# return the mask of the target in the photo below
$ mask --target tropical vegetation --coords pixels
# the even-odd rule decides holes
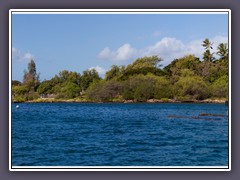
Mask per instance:
[[[124,66],[113,65],[106,73],[104,78],[101,78],[95,69],[86,70],[81,73],[63,70],[49,80],[39,81],[39,75],[36,70],[36,65],[33,59],[28,63],[28,70],[24,71],[23,81],[12,80],[12,93],[13,101],[18,102],[32,101],[41,102],[49,100],[54,101],[67,101],[69,100],[83,102],[122,102],[126,101],[141,102],[145,102],[151,99],[163,101],[173,100],[178,101],[199,101],[209,99],[223,99],[227,100],[228,96],[228,61],[229,61],[227,44],[222,43],[218,45],[217,52],[212,52],[212,44],[209,39],[205,39],[202,45],[205,50],[202,60],[192,54],[175,59],[165,67],[162,66],[163,59],[157,56],[142,57],[137,59],[131,64]],[[214,54],[218,55],[218,59]]]

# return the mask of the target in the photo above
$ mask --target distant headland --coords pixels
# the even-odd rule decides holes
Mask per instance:
[[[111,69],[107,71],[104,78],[101,78],[95,69],[89,69],[82,72],[82,74],[66,70],[61,71],[51,79],[40,82],[39,75],[36,70],[36,65],[33,59],[28,63],[28,70],[25,70],[22,82],[14,80],[12,80],[12,102],[108,102],[131,103],[143,102],[152,103],[226,103],[228,99],[228,49],[226,44],[219,44],[217,52],[212,52],[211,43],[208,39],[205,39],[202,45],[205,50],[202,60],[191,54],[174,60],[162,69],[162,59],[158,56],[149,56],[136,59],[133,63],[126,66],[122,66],[112,65]],[[213,55],[214,53],[218,55],[218,60]]]

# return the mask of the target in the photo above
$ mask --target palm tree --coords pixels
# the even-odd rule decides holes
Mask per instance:
[[[203,42],[202,46],[206,48],[204,49],[210,49],[208,50],[213,49],[212,47],[213,43],[210,42],[208,38],[206,38]]]
[[[212,48],[213,42],[212,44],[208,38],[206,38],[203,42],[202,46],[204,47],[206,51],[205,51],[203,55],[203,59],[206,61],[208,61],[212,62],[214,59],[213,54],[215,53],[211,53],[211,51],[210,50],[214,48]]]
[[[218,49],[217,53],[220,57],[220,59],[225,60],[229,59],[228,58],[228,51],[227,44],[226,43],[222,43],[218,45],[217,49]]]

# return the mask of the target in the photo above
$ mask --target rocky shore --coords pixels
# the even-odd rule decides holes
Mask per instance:
[[[53,102],[62,103],[75,103],[73,102],[80,103],[220,103],[225,104],[229,102],[223,99],[214,99],[196,100],[185,100],[167,99],[149,99],[146,101],[138,102],[140,101],[130,100],[117,100],[104,102],[85,100],[87,99],[65,99],[47,98],[40,98],[29,101],[25,101],[28,103],[55,103]],[[14,100],[11,102],[16,103],[21,103]]]

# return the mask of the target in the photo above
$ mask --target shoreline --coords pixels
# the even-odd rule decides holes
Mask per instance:
[[[150,103],[148,104],[155,103],[174,103],[179,104],[183,103],[198,104],[224,104],[228,105],[228,100],[221,99],[217,99],[211,100],[213,99],[197,100],[178,100],[172,99],[164,100],[154,99],[150,99],[146,101],[142,101],[126,100],[105,101],[94,101],[78,99],[63,99],[45,98],[44,98],[35,99],[35,100],[20,102],[16,101],[12,101],[12,103],[121,103],[125,104],[138,103]]]

